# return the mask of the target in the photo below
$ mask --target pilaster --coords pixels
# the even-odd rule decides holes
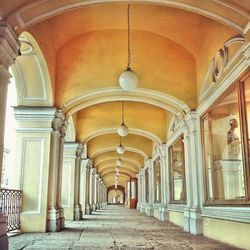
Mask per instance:
[[[168,220],[169,218],[168,203],[169,191],[168,180],[167,161],[167,153],[166,144],[161,144],[159,148],[160,149],[161,175],[161,201],[160,214],[160,218],[158,218],[162,221]]]
[[[152,216],[154,215],[153,202],[153,196],[154,198],[153,192],[154,188],[153,190],[153,168],[152,163],[153,165],[152,159],[148,159],[147,162],[148,173],[149,179],[149,201],[150,202],[146,203],[146,206],[145,211],[147,215]]]
[[[61,110],[57,110],[53,119],[52,124],[51,140],[50,151],[49,175],[48,198],[47,231],[53,231],[51,232],[60,231],[64,226],[64,220],[63,209],[61,205],[61,198],[62,176],[62,168],[63,150],[63,146],[66,129],[67,127],[64,115]]]
[[[90,199],[91,213],[96,211],[96,204],[94,203],[95,189],[95,178],[96,170],[93,166],[90,171]]]
[[[48,182],[49,178],[50,164],[53,141],[51,124],[54,118],[56,112],[56,108],[26,107],[16,107],[14,110],[17,124],[16,135],[16,154],[15,179],[10,181],[15,184],[15,188],[23,190],[24,195],[22,203],[21,223],[23,232],[45,232],[47,228],[46,224],[48,200],[50,194],[49,191],[49,186]],[[53,206],[55,219],[58,215],[55,208]],[[58,154],[58,148],[54,148],[54,153]],[[52,192],[51,195],[57,196],[55,192]]]
[[[199,118],[196,112],[191,112],[186,115],[185,119],[186,125],[186,129],[184,133],[185,162],[186,187],[187,195],[187,204],[184,210],[184,230],[193,234],[202,234],[202,224],[200,202],[200,195],[199,175],[200,177],[199,169],[201,169],[198,158],[198,144],[199,146],[197,130]]]
[[[85,173],[85,179],[86,177],[84,184],[85,182],[85,205],[84,203],[85,210],[85,214],[87,214],[87,215],[91,213],[90,201],[89,196],[90,198],[90,171],[92,163],[91,162],[89,159],[82,159],[81,162],[81,167]]]
[[[74,197],[73,193],[75,184],[75,180],[76,158],[76,151],[78,147],[79,143],[75,142],[67,142],[65,143],[64,143],[63,164],[62,186],[62,198],[61,203],[64,209],[64,215],[66,220],[74,220]]]
[[[81,159],[83,151],[83,146],[80,144],[79,143],[76,151],[75,166],[75,175],[74,192],[74,220],[81,220],[82,218],[82,213],[80,203],[80,169]]]

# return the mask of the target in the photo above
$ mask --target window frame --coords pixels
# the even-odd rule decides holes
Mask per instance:
[[[247,72],[241,75],[241,77],[236,80],[220,95],[212,103],[200,116],[201,139],[202,161],[203,184],[204,192],[204,197],[203,206],[210,206],[212,205],[217,206],[224,205],[241,206],[250,206],[250,163],[247,158],[250,157],[249,145],[248,140],[248,134],[246,106],[245,102],[246,98],[245,91],[245,83],[248,78],[250,78],[250,69]],[[240,137],[242,144],[242,160],[245,185],[245,198],[239,199],[230,199],[226,200],[210,199],[208,197],[207,174],[206,167],[205,155],[204,128],[204,121],[206,117],[208,119],[209,139],[209,143],[208,147],[210,152],[212,152],[213,146],[213,142],[211,138],[211,123],[209,115],[215,106],[219,103],[234,90],[238,90],[237,91],[239,114],[240,133]],[[212,179],[212,184],[213,196],[214,194],[214,183]]]

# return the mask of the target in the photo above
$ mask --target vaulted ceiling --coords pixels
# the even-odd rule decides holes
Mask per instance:
[[[248,0],[233,0],[199,1],[191,0],[163,1],[132,1],[131,12],[131,34],[132,68],[139,77],[139,86],[134,92],[127,92],[120,89],[118,83],[119,76],[126,66],[127,62],[127,3],[123,1],[89,1],[71,0],[43,1],[21,0],[15,1],[1,0],[0,5],[0,17],[8,21],[18,35],[25,31],[29,32],[36,40],[41,50],[47,65],[50,79],[53,104],[64,111],[65,115],[73,117],[76,134],[76,140],[87,145],[87,154],[108,187],[114,185],[115,167],[118,156],[116,149],[120,142],[117,129],[121,123],[121,100],[125,103],[125,122],[130,130],[128,136],[121,139],[126,151],[121,157],[123,164],[120,171],[119,184],[124,186],[127,179],[135,176],[146,160],[152,157],[154,145],[166,143],[168,129],[171,119],[176,115],[180,117],[190,110],[197,107],[201,86],[211,61],[218,49],[222,47],[224,42],[237,34],[244,34],[249,18],[250,6]]]

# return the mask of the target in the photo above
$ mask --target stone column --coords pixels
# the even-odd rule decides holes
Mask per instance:
[[[54,118],[52,122],[51,142],[50,149],[51,147],[50,153],[49,174],[48,197],[48,208],[47,227],[47,231],[51,231],[53,232],[61,230],[63,228],[64,224],[63,209],[61,205],[61,195],[62,173],[62,167],[63,147],[65,132],[65,118],[61,110],[57,110]]]
[[[198,150],[199,140],[197,131],[197,127],[199,123],[199,118],[196,112],[190,112],[185,118],[186,125],[186,129],[184,133],[185,162],[186,189],[187,199],[187,204],[184,210],[184,230],[193,234],[202,234],[202,227],[200,195],[200,187],[201,183],[199,183],[199,176],[202,176],[199,172],[202,168],[201,163],[202,161],[198,159],[199,155],[198,154]]]
[[[60,128],[59,146],[58,165],[58,174],[57,179],[58,183],[57,194],[57,205],[60,212],[60,229],[64,228],[65,221],[64,214],[64,210],[61,203],[62,193],[62,180],[63,162],[63,157],[64,145],[67,127],[68,127],[68,123],[63,114],[61,110],[56,111],[59,112],[60,112],[62,116],[62,120],[63,122]]]
[[[88,158],[88,160],[82,160],[82,162],[85,166],[86,170],[86,176],[85,193],[85,214],[91,214],[90,197],[90,172],[91,166],[91,162]]]
[[[94,202],[96,206],[96,210],[100,209],[99,208],[99,196],[98,198],[99,194],[99,187],[98,189],[99,185],[99,180],[100,176],[101,175],[97,174],[95,176],[95,195]]]
[[[169,194],[168,175],[169,171],[167,169],[167,153],[166,144],[162,144],[160,147],[160,152],[161,158],[160,156],[161,162],[160,161],[161,167],[161,202],[160,215],[160,219],[161,221],[168,220],[169,218],[168,204],[169,204],[168,200]]]
[[[140,210],[141,204],[141,182],[140,171],[136,176],[136,177],[138,181],[137,185],[138,191],[138,200],[136,208],[138,210]]]
[[[63,166],[62,188],[62,198],[61,203],[64,209],[64,215],[66,220],[74,220],[74,197],[72,194],[72,190],[74,190],[75,180],[76,157],[76,151],[79,144],[80,143],[72,142],[66,142],[64,145]]]
[[[80,195],[80,168],[81,158],[83,151],[83,147],[80,143],[76,151],[75,168],[75,175],[74,192],[74,220],[80,220],[82,219],[82,215],[80,203],[79,199]]]
[[[85,213],[85,207],[86,185],[86,167],[89,161],[90,160],[86,159],[82,158],[80,162],[80,176],[79,193],[79,199],[80,207],[82,215],[86,214]],[[84,145],[83,147],[83,155],[85,154]]]
[[[100,178],[99,183],[99,190],[100,188],[99,193],[99,199],[100,207],[103,208],[103,187],[102,182],[103,184],[102,178]]]
[[[140,170],[141,180],[141,203],[140,212],[143,213],[145,212],[146,195],[145,183],[145,179],[144,168]]]
[[[153,165],[152,159],[148,159],[147,162],[148,169],[149,181],[149,203],[147,203],[146,212],[147,215],[152,216],[153,216],[154,212],[153,205],[153,196],[154,198],[153,190],[154,192],[153,183],[153,168],[152,163]]]
[[[95,196],[95,179],[96,169],[94,168],[91,169],[90,178],[90,201],[91,209],[92,211],[90,212],[94,212],[96,211]]]
[[[6,108],[7,94],[7,90],[9,82],[10,77],[9,68],[12,64],[18,54],[20,45],[16,35],[13,31],[11,27],[4,21],[0,21],[0,116],[1,120],[0,127],[0,184],[1,182],[2,167],[3,159],[4,141],[5,119]],[[3,249],[8,249],[7,226],[6,221],[7,217],[0,213],[0,244]]]

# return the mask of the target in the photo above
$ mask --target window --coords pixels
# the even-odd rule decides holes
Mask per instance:
[[[176,142],[171,145],[169,149],[170,169],[170,184],[171,200],[172,202],[183,203],[186,201],[185,173],[184,154],[184,148],[183,139],[181,136]]]
[[[160,158],[158,157],[154,162],[154,167],[153,165],[154,169],[154,202],[156,203],[160,203],[161,201],[161,175],[160,162]]]
[[[146,169],[145,172],[145,184],[146,198],[146,202],[149,202],[149,176],[148,169]]]
[[[201,117],[203,150],[203,158],[205,185],[205,193],[206,203],[217,203],[224,204],[244,203],[248,201],[247,195],[247,188],[246,184],[249,179],[249,132],[250,106],[249,102],[250,98],[250,74],[244,76],[244,81],[238,81],[221,96],[218,101]]]

